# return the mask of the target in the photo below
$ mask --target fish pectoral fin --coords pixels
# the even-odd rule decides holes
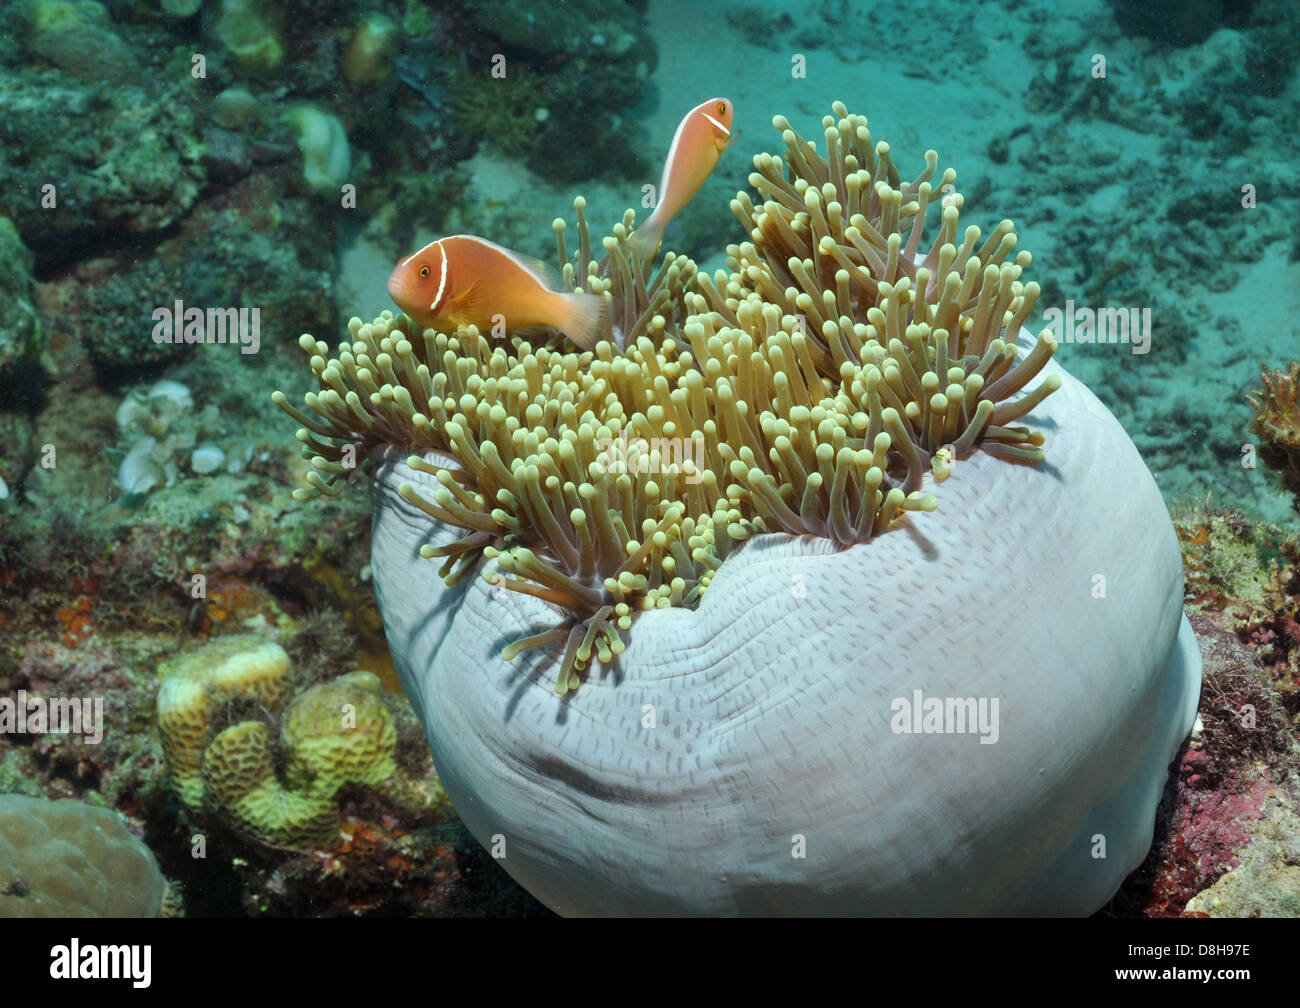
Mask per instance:
[[[447,304],[447,314],[454,323],[460,326],[477,325],[486,323],[490,325],[490,315],[486,310],[485,299],[478,287],[472,287],[467,290],[454,296]]]

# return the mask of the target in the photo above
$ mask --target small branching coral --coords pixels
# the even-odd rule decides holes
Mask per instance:
[[[696,605],[727,556],[756,533],[814,534],[848,547],[883,533],[909,512],[933,510],[939,502],[921,489],[927,469],[938,479],[978,447],[1015,463],[1041,460],[1043,436],[1013,424],[1060,385],[1054,375],[1017,399],[1055,351],[1047,334],[1017,363],[1017,336],[1038,295],[1038,285],[1019,282],[1029,254],[1007,261],[1017,241],[1006,220],[981,245],[978,227],[958,232],[961,196],[944,198],[939,230],[921,253],[938,156],[930,151],[920,177],[902,184],[885,143],[873,146],[865,121],[838,103],[825,120],[825,157],[777,116],[788,156],[759,155],[750,180],[763,203],[740,194],[732,205],[750,240],[728,248],[728,271],[698,276],[692,261],[668,252],[649,276],[629,244],[636,220],[629,210],[595,261],[579,197],[576,262],[568,258],[563,221],[554,223],[565,288],[596,293],[606,301],[606,329],[593,351],[580,353],[512,338],[495,348],[472,326],[453,334],[418,330],[406,316],[350,321],[348,339],[334,350],[309,335],[300,340],[320,386],[299,410],[278,390],[272,399],[302,425],[297,435],[314,467],[296,498],[339,493],[350,473],[397,453],[440,486],[430,497],[405,482],[400,495],[430,517],[467,533],[457,542],[422,552],[443,561],[440,574],[452,585],[485,557],[495,562],[484,578],[557,605],[568,617],[506,647],[507,660],[528,648],[563,646],[558,692],[575,688],[588,664],[617,656],[637,610]],[[956,175],[949,169],[939,183],[947,191]]]
[[[1294,506],[1300,511],[1300,363],[1292,362],[1287,371],[1271,371],[1265,366],[1260,367],[1263,388],[1250,394],[1250,401],[1256,412],[1250,426],[1251,433],[1261,439],[1260,454],[1266,464],[1280,474],[1285,488],[1294,495]]]

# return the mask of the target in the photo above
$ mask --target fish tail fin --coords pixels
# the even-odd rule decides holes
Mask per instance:
[[[636,258],[643,270],[647,268],[654,258],[662,241],[663,228],[650,218],[626,240],[631,254]]]
[[[565,303],[562,320],[559,327],[573,343],[585,350],[592,349],[599,338],[599,333],[604,313],[603,299],[596,295],[587,293],[572,293],[563,295]]]

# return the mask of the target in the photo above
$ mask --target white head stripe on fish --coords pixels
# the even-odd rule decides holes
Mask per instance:
[[[434,246],[439,245],[442,238],[429,243],[413,253],[405,259],[401,261],[401,265],[405,265],[426,252]]]
[[[721,131],[724,136],[730,136],[730,131],[719,121],[707,113],[703,113],[706,119],[708,119],[717,129]]]
[[[441,240],[431,243],[438,245],[441,253],[441,269],[439,287],[436,295],[433,301],[430,305],[430,310],[435,310],[442,300],[447,279],[448,270],[447,255],[445,250],[441,246]]]

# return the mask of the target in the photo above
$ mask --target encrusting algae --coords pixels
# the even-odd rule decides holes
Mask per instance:
[[[629,210],[593,260],[582,198],[576,199],[578,256],[570,262],[561,221],[554,223],[565,290],[599,295],[605,319],[593,351],[577,352],[559,336],[538,345],[513,336],[497,346],[473,326],[443,334],[386,312],[368,324],[352,318],[347,339],[334,350],[309,335],[300,338],[320,386],[299,410],[278,390],[272,399],[302,425],[297,435],[313,468],[295,498],[338,494],[355,468],[370,470],[392,452],[410,453],[409,467],[433,476],[441,487],[429,498],[405,482],[398,492],[432,518],[465,531],[460,541],[421,554],[443,560],[439,573],[451,586],[487,557],[486,580],[555,603],[561,623],[506,647],[507,661],[526,649],[564,645],[557,692],[572,691],[593,659],[605,664],[624,650],[624,635],[641,609],[697,605],[719,565],[751,536],[763,533],[811,534],[851,547],[886,531],[908,512],[934,510],[939,501],[920,490],[927,468],[940,480],[977,447],[1014,463],[1041,461],[1043,436],[1014,424],[1060,385],[1053,375],[1016,400],[1056,350],[1049,332],[1017,363],[1017,337],[1040,292],[1019,279],[1030,260],[1005,220],[981,244],[979,227],[957,231],[962,202],[950,168],[934,185],[938,156],[930,150],[921,176],[903,184],[885,143],[873,144],[866,121],[837,103],[825,125],[825,157],[777,116],[786,156],[759,155],[749,180],[761,202],[740,193],[731,204],[749,239],[728,247],[727,268],[710,277],[671,251],[644,268],[631,242],[635,219]],[[923,252],[927,210],[939,202],[940,229]]]

